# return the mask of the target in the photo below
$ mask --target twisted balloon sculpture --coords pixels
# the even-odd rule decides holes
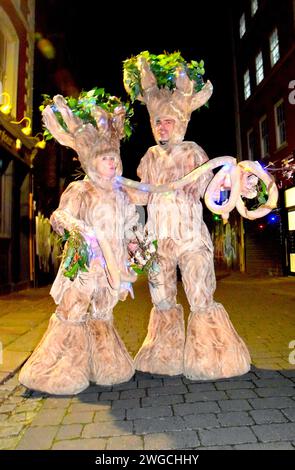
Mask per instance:
[[[222,216],[225,223],[228,219],[229,213],[236,207],[239,213],[244,217],[253,220],[264,216],[277,206],[278,194],[278,190],[273,178],[258,162],[245,160],[238,163],[235,158],[228,156],[221,156],[213,159],[196,168],[179,180],[161,185],[140,183],[118,175],[116,179],[118,183],[131,188],[146,192],[167,192],[176,190],[181,188],[187,184],[195,181],[205,173],[221,166],[222,167],[213,177],[206,190],[204,197],[205,204],[212,212]],[[248,210],[242,200],[242,196],[249,199],[256,197],[257,193],[256,186],[259,179],[265,184],[268,195],[268,199],[266,203],[253,210]],[[216,201],[223,187],[230,190],[230,194],[229,198],[225,203],[220,205]]]

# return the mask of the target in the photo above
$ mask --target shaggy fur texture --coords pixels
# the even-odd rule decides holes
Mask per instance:
[[[89,386],[90,381],[102,385],[111,385],[127,381],[134,375],[134,368],[132,359],[115,329],[111,321],[93,320],[75,324],[60,320],[54,314],[51,319],[47,330],[41,341],[20,372],[19,381],[27,388],[58,395],[78,394]]]
[[[156,374],[177,375],[183,373],[183,353],[185,337],[183,311],[181,304],[168,310],[160,310],[156,308],[152,309],[148,328],[148,332],[143,344],[134,359],[136,369],[144,372],[148,372]]]
[[[235,330],[223,306],[219,303],[214,302],[211,307],[201,308],[194,312],[191,312],[188,323],[186,340],[184,352],[184,375],[191,380],[213,380],[242,375],[246,373],[250,370],[250,356],[247,348],[244,342],[239,336]]]

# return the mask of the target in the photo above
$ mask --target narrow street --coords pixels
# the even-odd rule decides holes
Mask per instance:
[[[295,373],[294,355],[295,324],[294,320],[295,304],[295,278],[256,278],[240,274],[217,273],[218,280],[215,300],[224,304],[236,329],[248,345],[252,359],[252,369],[247,375],[226,380],[195,382],[182,377],[155,376],[138,372],[131,381],[113,387],[91,386],[79,395],[58,397],[28,390],[18,383],[17,371],[36,346],[47,327],[48,320],[54,309],[54,304],[49,295],[49,287],[24,291],[0,298],[0,334],[3,347],[3,362],[1,366],[0,405],[0,449],[91,449],[102,450],[145,449],[295,449],[295,395],[294,391]],[[115,312],[115,323],[130,353],[134,355],[142,342],[146,332],[151,304],[145,279],[140,279],[135,286],[135,300],[129,299],[117,305]],[[186,319],[190,311],[180,282],[178,301],[184,305]]]

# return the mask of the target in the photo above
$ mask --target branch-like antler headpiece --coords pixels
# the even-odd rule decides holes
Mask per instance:
[[[198,62],[194,61],[188,64],[181,56],[180,53],[168,54],[162,54],[158,56],[151,55],[146,51],[137,56],[124,61],[124,85],[126,90],[130,95],[132,100],[138,99],[146,104],[150,116],[152,128],[155,136],[154,127],[155,121],[160,118],[169,117],[175,119],[176,123],[174,130],[174,143],[183,140],[191,114],[195,110],[207,103],[213,91],[213,86],[209,80],[204,84],[202,77],[204,73],[204,65],[203,61]]]
[[[129,125],[129,118],[126,114],[126,106],[117,98],[106,95],[108,101],[104,100],[101,105],[97,104],[99,95],[95,95],[95,90],[99,91],[103,89],[95,89],[88,92],[82,92],[78,99],[70,98],[65,98],[61,95],[57,95],[47,104],[42,111],[43,120],[47,135],[50,133],[60,144],[72,148],[77,152],[81,165],[87,174],[91,173],[93,159],[97,154],[106,155],[115,155],[117,160],[117,174],[122,174],[122,165],[120,155],[120,141],[126,134],[126,125]]]

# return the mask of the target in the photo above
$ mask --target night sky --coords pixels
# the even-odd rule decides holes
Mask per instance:
[[[211,1],[179,2],[179,7],[172,8],[168,2],[127,2],[122,2],[120,7],[115,7],[112,1],[85,0],[78,2],[71,0],[36,0],[36,30],[52,42],[56,50],[56,57],[50,60],[45,58],[36,47],[35,62],[34,102],[35,111],[34,124],[36,129],[41,127],[40,113],[38,107],[42,101],[41,93],[52,95],[58,93],[69,95],[68,90],[88,90],[95,86],[104,87],[106,91],[120,97],[126,101],[128,97],[123,87],[122,74],[122,61],[145,50],[155,54],[179,51],[187,61],[204,59],[205,65],[205,79],[210,79],[214,86],[214,91],[210,101],[210,106],[194,112],[187,131],[186,140],[193,140],[203,147],[210,157],[235,154],[232,78],[232,62],[229,15],[228,8],[223,4],[231,2]],[[149,146],[154,144],[146,108],[136,101],[133,121],[134,133],[129,141],[122,144],[122,157],[124,168],[124,175],[134,177],[136,168],[141,157]]]

